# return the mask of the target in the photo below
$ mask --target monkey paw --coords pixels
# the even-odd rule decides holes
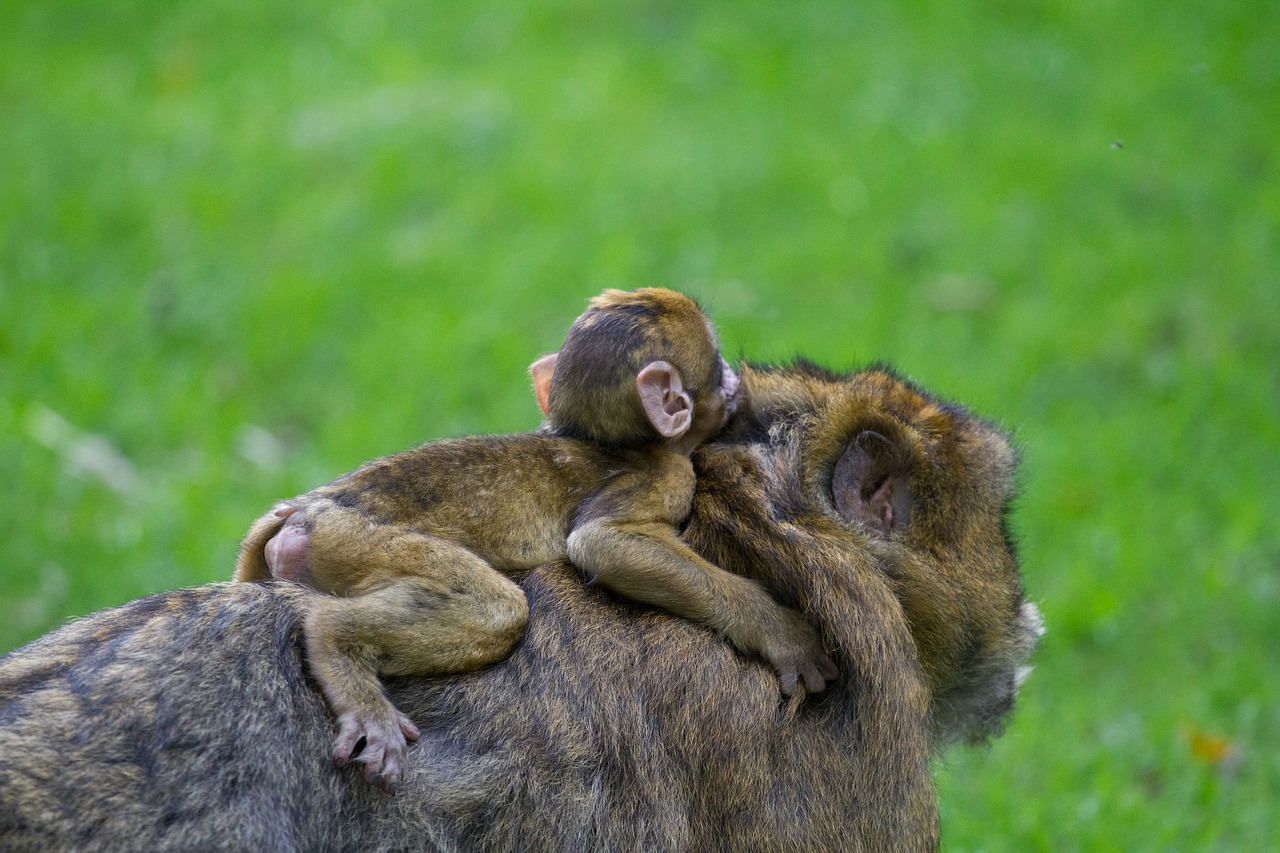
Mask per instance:
[[[802,683],[805,690],[810,693],[820,692],[839,675],[839,670],[824,648],[819,634],[814,628],[793,612],[787,611],[787,617],[776,635],[765,640],[763,655],[778,673],[781,689],[784,695],[790,697],[796,694]]]
[[[387,794],[394,794],[401,778],[408,743],[417,741],[420,735],[419,729],[409,718],[388,705],[388,713],[364,717],[356,712],[343,713],[339,718],[340,730],[334,746],[334,764],[341,769],[353,761],[364,765],[365,780],[372,784],[379,781],[382,788]]]

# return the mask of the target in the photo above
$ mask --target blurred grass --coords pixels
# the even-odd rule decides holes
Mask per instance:
[[[367,458],[448,434],[524,430],[538,422],[523,368],[557,343],[586,298],[605,286],[669,285],[696,293],[714,312],[727,348],[766,361],[801,353],[837,369],[885,358],[928,386],[1014,427],[1026,454],[1018,516],[1028,587],[1051,626],[1008,734],[987,750],[955,750],[939,768],[946,850],[1265,849],[1280,839],[1280,670],[1275,661],[1280,622],[1280,165],[1280,6],[1260,1],[1182,8],[1157,2],[601,4],[206,3],[9,3],[0,9],[0,498],[0,534],[7,546],[0,595],[0,649],[11,649],[70,617],[161,589],[227,578],[244,527],[274,499],[326,481]]]

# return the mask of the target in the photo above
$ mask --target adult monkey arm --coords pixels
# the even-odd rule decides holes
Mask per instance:
[[[959,408],[944,406],[883,371],[839,377],[802,366],[786,371],[751,371],[754,417],[739,424],[736,445],[704,448],[698,456],[699,488],[686,536],[695,549],[729,569],[753,575],[811,616],[837,651],[843,677],[818,699],[778,711],[774,676],[696,626],[583,586],[567,565],[544,566],[521,581],[532,605],[529,631],[508,660],[483,672],[448,679],[393,682],[392,697],[423,729],[400,794],[390,801],[327,766],[322,747],[332,733],[323,703],[302,674],[292,589],[241,584],[164,594],[81,620],[0,662],[0,847],[17,850],[96,845],[95,849],[549,849],[926,849],[936,844],[936,811],[926,762],[930,748],[955,736],[993,731],[1003,716],[1035,629],[1002,528],[1011,456],[1003,437]],[[872,522],[886,484],[909,495],[901,525],[885,531]]]

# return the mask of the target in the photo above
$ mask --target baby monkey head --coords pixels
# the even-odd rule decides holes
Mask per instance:
[[[559,352],[539,359],[531,367],[536,394],[554,433],[608,445],[633,446],[662,442],[678,452],[687,453],[716,434],[737,410],[739,378],[721,356],[713,327],[698,305],[686,296],[663,288],[643,288],[630,291],[607,290],[592,300],[587,310],[573,323]]]

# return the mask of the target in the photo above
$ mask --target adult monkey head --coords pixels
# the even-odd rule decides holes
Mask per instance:
[[[978,742],[999,733],[1027,672],[1026,662],[1044,628],[1038,607],[1025,600],[1015,548],[1008,526],[1017,456],[1003,431],[958,405],[942,401],[885,367],[840,375],[801,361],[785,368],[742,366],[745,401],[739,418],[724,437],[727,442],[759,443],[781,456],[800,479],[786,491],[804,493],[827,518],[837,518],[861,537],[853,549],[888,579],[907,619],[930,692],[931,740],[936,751],[958,741]],[[781,570],[775,582],[786,585],[785,566],[759,560]],[[737,505],[738,517],[750,517],[746,507]],[[847,540],[832,548],[849,551]]]

